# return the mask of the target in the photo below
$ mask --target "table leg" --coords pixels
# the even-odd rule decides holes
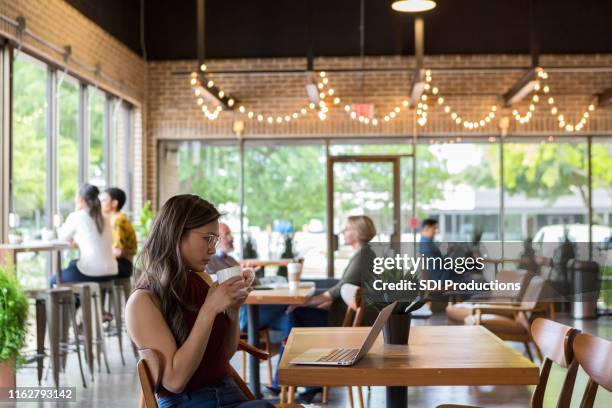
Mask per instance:
[[[386,387],[386,408],[406,408],[408,405],[408,398],[407,387]]]
[[[258,305],[248,304],[248,342],[255,347],[260,348],[259,339],[259,309]],[[249,355],[249,382],[252,393],[257,398],[261,398],[262,396],[260,389],[260,363],[257,357]]]

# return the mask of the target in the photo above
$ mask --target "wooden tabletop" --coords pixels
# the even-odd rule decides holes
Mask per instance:
[[[289,259],[266,260],[256,259],[243,259],[238,262],[243,266],[247,265],[255,267],[260,266],[264,267],[269,266],[287,266],[289,263],[296,262],[294,259],[287,258]]]
[[[67,242],[63,241],[34,241],[18,244],[0,244],[0,251],[27,252],[53,251],[58,250],[69,249],[71,245]]]
[[[294,328],[289,337],[278,371],[280,383],[284,385],[320,385],[341,386],[345,385],[400,386],[485,385],[532,385],[538,383],[539,368],[482,326],[413,326],[410,330],[409,346],[383,345],[382,333],[368,354],[355,365],[348,367],[301,366],[288,364],[290,360],[310,348],[359,347],[370,329],[365,327],[351,328]]]
[[[314,294],[315,290],[314,285],[307,287],[302,287],[292,291],[289,288],[264,290],[253,290],[246,299],[245,304],[258,305],[280,305],[303,304]]]

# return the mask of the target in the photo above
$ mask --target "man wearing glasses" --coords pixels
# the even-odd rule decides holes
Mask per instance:
[[[205,271],[212,275],[219,271],[239,264],[229,253],[234,252],[234,240],[230,229],[228,225],[224,223],[219,223],[219,238],[215,255],[211,257]],[[278,331],[282,333],[283,338],[287,338],[290,330],[289,321],[289,316],[285,312],[287,307],[283,305],[261,305],[259,308],[259,330],[267,328]],[[248,312],[246,306],[242,306],[240,313],[240,328],[241,332],[247,332]],[[279,393],[280,389],[276,383],[277,378],[275,374],[275,385],[267,388],[274,393]],[[258,284],[256,278],[254,285]]]

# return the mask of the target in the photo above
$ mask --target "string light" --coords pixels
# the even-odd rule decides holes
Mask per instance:
[[[321,71],[319,75],[320,80],[317,84],[317,88],[321,91],[319,95],[321,99],[318,106],[313,103],[311,103],[293,112],[283,114],[265,115],[262,113],[247,109],[243,104],[238,107],[238,113],[245,115],[250,120],[256,120],[270,124],[277,123],[275,124],[287,123],[293,120],[299,119],[307,114],[309,109],[312,110],[319,109],[318,116],[320,120],[326,120],[329,109],[325,99],[328,95],[331,97],[335,95],[335,90],[328,86],[329,82],[325,72]],[[197,98],[197,102],[198,106],[202,106],[202,111],[208,120],[213,120],[217,119],[222,111],[222,107],[219,103],[214,109],[204,104],[205,100],[201,97],[204,89],[201,84],[197,72],[192,72],[190,78],[190,83]],[[227,106],[231,108],[236,104],[235,99],[228,96],[227,92],[219,88],[217,94],[220,99],[228,97]],[[206,87],[210,89],[215,86],[214,80],[206,80]],[[339,97],[335,96],[332,102],[335,106],[342,101]],[[206,64],[202,64],[199,69],[203,72],[206,71]]]
[[[569,122],[556,105],[555,97],[547,96],[546,100],[550,108],[550,114],[556,117],[559,127],[567,132],[581,131],[587,124],[592,112],[597,108],[593,103],[589,104],[582,114],[580,120],[574,123]],[[545,95],[549,95],[551,92],[551,88],[546,82],[549,77],[548,73],[543,68],[538,68],[537,73],[538,83],[534,88],[534,94],[532,98],[532,103],[528,106],[529,111],[524,115],[520,115],[517,110],[513,110],[513,115],[519,124],[525,124],[531,119],[535,110],[535,104],[537,104],[541,98],[540,91]]]
[[[496,105],[491,106],[490,110],[482,117],[473,121],[464,119],[460,114],[453,110],[444,97],[440,93],[439,87],[433,85],[433,79],[431,70],[426,70],[425,73],[426,84],[424,88],[426,90],[421,97],[421,101],[428,101],[427,91],[431,93],[432,98],[436,97],[436,105],[443,109],[444,113],[450,116],[450,117],[455,124],[469,130],[478,129],[486,126],[492,122],[496,115],[497,109]],[[426,109],[421,112],[417,108],[417,115],[419,116],[418,123],[422,126],[424,126],[426,122]],[[425,120],[419,121],[423,116],[424,112]]]

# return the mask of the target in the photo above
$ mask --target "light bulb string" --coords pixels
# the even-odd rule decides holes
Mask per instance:
[[[312,102],[291,113],[275,114],[261,112],[249,109],[245,105],[240,105],[238,109],[238,113],[245,115],[248,119],[270,124],[277,123],[286,123],[300,118],[308,114],[309,111],[318,110],[318,115],[321,120],[326,120],[329,109],[325,99],[333,96],[335,90],[328,85],[328,80],[324,71],[320,71],[318,75],[317,90],[320,91],[318,105]],[[203,97],[201,88],[203,88],[197,73],[193,72],[190,81],[196,97],[197,102],[205,116],[210,120],[214,120],[218,118],[222,112],[222,108],[219,104],[211,112],[211,107],[206,103]],[[206,87],[211,88],[215,85],[214,81],[211,79],[207,81]],[[227,95],[223,89],[219,88],[219,98]],[[336,104],[340,102],[339,98],[334,98],[332,102]],[[232,107],[234,103],[231,97],[228,102]]]
[[[534,94],[532,98],[532,102],[529,106],[529,111],[524,115],[520,114],[516,109],[512,112],[515,119],[521,125],[529,122],[536,110],[536,105],[541,99],[545,99],[550,107],[550,114],[557,117],[559,127],[568,132],[581,131],[587,125],[592,113],[596,110],[596,105],[591,100],[587,108],[582,112],[580,121],[572,123],[569,122],[564,114],[560,112],[559,108],[557,107],[555,98],[551,94],[551,88],[547,81],[549,77],[548,73],[540,67],[537,71],[538,83],[534,88]],[[540,97],[540,91],[544,93],[543,98]]]
[[[239,105],[238,112],[246,116],[251,120],[273,124],[287,123],[305,116],[309,111],[318,110],[318,116],[320,120],[325,120],[329,111],[327,100],[333,98],[332,104],[337,105],[341,103],[342,99],[331,85],[328,76],[323,70],[317,76],[317,89],[319,93],[319,104],[311,103],[291,113],[279,114],[264,113],[248,109],[243,105]],[[517,108],[512,111],[513,116],[519,124],[525,124],[529,122],[535,113],[541,101],[545,100],[550,106],[550,113],[557,118],[560,127],[569,132],[582,130],[587,124],[592,112],[596,109],[595,105],[591,102],[582,114],[581,119],[573,124],[566,120],[565,116],[560,113],[554,98],[550,96],[551,90],[547,82],[549,74],[542,68],[537,68],[538,81],[534,87],[530,103],[525,113],[521,113]],[[428,123],[429,99],[437,98],[437,104],[452,120],[457,125],[462,126],[468,130],[483,128],[492,122],[496,115],[497,106],[493,105],[489,111],[479,120],[465,120],[464,116],[453,110],[437,86],[433,84],[432,70],[426,70],[424,90],[416,107],[417,122],[420,126],[424,126]],[[403,110],[410,110],[410,102],[405,98],[401,104],[396,106],[380,118],[375,116],[371,117],[364,115],[353,109],[353,105],[346,104],[343,109],[351,119],[356,120],[365,125],[376,126],[380,123],[387,123],[397,118]],[[204,103],[203,86],[197,73],[193,72],[190,80],[197,102],[207,119],[214,120],[218,118],[223,111],[221,105],[217,104],[212,111],[210,106]],[[222,98],[227,95],[223,89],[219,88],[218,95]],[[210,90],[215,84],[211,78],[206,85]],[[227,102],[230,107],[234,105],[234,98],[229,98]]]

